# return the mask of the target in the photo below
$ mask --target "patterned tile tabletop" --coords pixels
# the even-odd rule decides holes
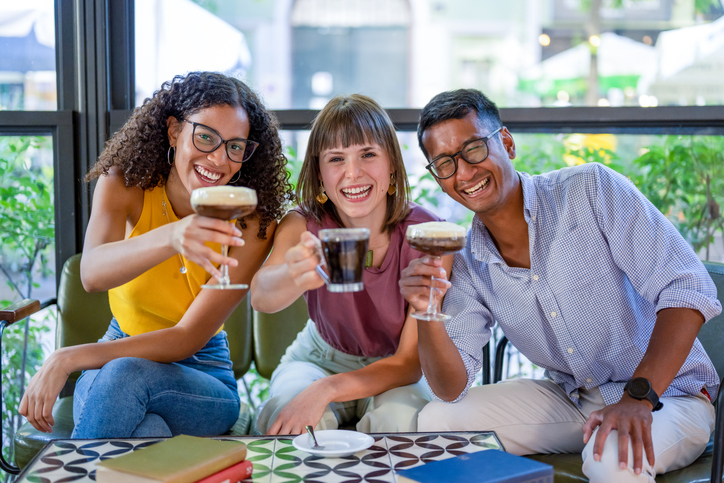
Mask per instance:
[[[446,433],[416,433],[372,434],[376,442],[369,448],[349,456],[336,458],[315,456],[296,449],[292,444],[292,437],[253,437],[219,438],[240,441],[247,444],[247,459],[254,463],[253,478],[243,481],[259,483],[306,482],[343,482],[396,483],[395,471],[420,465],[430,461],[445,459],[457,455],[489,449],[502,449],[494,432],[450,432]],[[118,456],[155,443],[158,439],[118,439],[114,440],[56,440],[47,445],[17,479],[18,483],[86,482],[95,480],[95,468],[98,461]]]

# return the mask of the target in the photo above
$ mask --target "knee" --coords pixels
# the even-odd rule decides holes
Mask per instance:
[[[129,357],[125,357],[111,360],[103,366],[97,373],[89,388],[89,391],[101,391],[105,394],[116,393],[120,396],[134,394],[138,388],[146,388],[146,373],[154,362],[139,358]]]
[[[619,465],[618,442],[617,431],[614,430],[608,435],[599,461],[595,461],[593,457],[593,446],[597,432],[593,434],[589,442],[585,447],[582,454],[583,463],[582,470],[591,483],[606,483],[614,481],[624,483],[652,483],[656,480],[652,469],[647,463],[645,453],[641,475],[636,475],[633,469],[633,451],[629,444],[628,465],[622,470]]]
[[[456,416],[459,412],[455,410],[457,405],[438,401],[432,401],[425,406],[419,413],[417,422],[418,430],[422,432],[465,430]]]

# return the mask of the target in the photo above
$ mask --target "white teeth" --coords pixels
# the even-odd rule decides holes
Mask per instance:
[[[367,194],[371,189],[371,184],[363,187],[349,188],[344,188],[341,190],[345,196],[350,199],[358,199],[363,197],[367,195]]]
[[[465,190],[462,190],[467,194],[472,194],[480,190],[485,188],[488,184],[489,182],[489,178],[485,178],[479,183],[473,187],[469,189]]]
[[[205,177],[214,181],[215,181],[221,178],[221,175],[217,173],[213,173],[200,166],[196,166],[195,169],[198,173]]]

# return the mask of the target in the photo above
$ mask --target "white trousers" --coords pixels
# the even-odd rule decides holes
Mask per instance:
[[[256,430],[261,434],[266,433],[284,407],[288,403],[314,381],[330,375],[357,370],[381,358],[377,357],[360,357],[347,354],[333,348],[323,340],[317,331],[314,323],[310,320],[286,352],[272,376],[270,384],[270,397],[261,410],[256,423]],[[359,418],[356,429],[364,433],[391,432],[415,432],[417,428],[417,419],[419,411],[433,398],[425,382],[394,388],[378,395],[357,400],[329,403],[321,420],[314,429],[335,429],[340,425]]]
[[[582,470],[592,483],[627,482],[654,482],[656,475],[684,467],[690,464],[702,454],[714,428],[715,414],[714,407],[705,395],[662,398],[663,408],[653,413],[652,436],[656,462],[652,468],[644,455],[641,475],[633,473],[633,449],[629,442],[628,469],[620,470],[618,463],[618,442],[617,431],[612,431],[606,439],[601,461],[595,462],[592,455],[597,429],[587,445],[583,444],[582,427],[591,413],[606,406],[599,389],[579,390],[581,409],[572,403],[563,390],[551,380],[520,379],[489,385],[473,387],[461,401],[454,404],[438,401],[428,404],[418,416],[418,431],[431,431],[494,430],[507,451],[517,455],[563,453],[581,453],[583,462]]]

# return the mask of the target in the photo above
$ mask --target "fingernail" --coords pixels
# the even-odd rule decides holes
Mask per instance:
[[[234,235],[237,236],[241,236],[242,234],[242,232],[238,229],[235,228],[234,231]]]
[[[594,454],[594,460],[596,461],[600,461],[600,455],[595,453]]]
[[[635,468],[635,470],[634,470],[636,475],[639,475],[641,472],[642,471],[641,468]]]
[[[626,464],[623,462],[619,462],[619,468],[623,470],[624,469],[626,468]]]

